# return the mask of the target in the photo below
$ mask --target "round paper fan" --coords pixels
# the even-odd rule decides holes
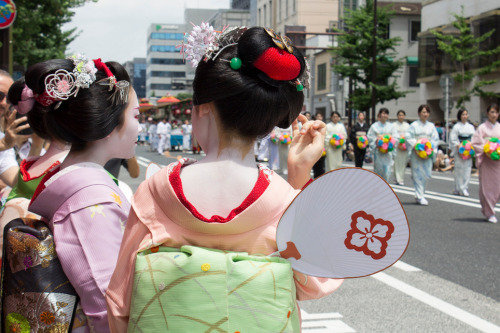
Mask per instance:
[[[366,276],[380,271],[394,264],[405,253],[409,240],[409,226],[405,212],[398,198],[389,185],[381,177],[370,171],[358,168],[344,168],[332,171],[320,177],[306,187],[294,200],[282,216],[277,229],[277,245],[281,256],[288,259],[295,270],[311,276],[334,278],[350,278]]]

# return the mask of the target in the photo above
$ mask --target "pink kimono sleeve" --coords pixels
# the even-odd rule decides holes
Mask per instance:
[[[95,332],[109,332],[106,304],[104,295],[115,267],[122,238],[122,224],[126,219],[126,215],[120,206],[114,203],[104,203],[84,208],[71,213],[61,220],[54,223],[54,238],[56,246],[56,251],[64,271],[80,297],[80,303],[83,310]]]
[[[335,279],[314,277],[308,276],[300,272],[294,271],[294,277],[296,288],[297,300],[303,301],[304,300],[318,299],[328,295],[332,293],[341,285],[344,280],[342,279]]]
[[[119,333],[127,331],[134,277],[135,260],[137,252],[142,242],[146,239],[151,238],[149,230],[144,224],[140,222],[133,208],[131,208],[118,258],[117,264],[106,293],[106,299],[107,305],[110,331]]]

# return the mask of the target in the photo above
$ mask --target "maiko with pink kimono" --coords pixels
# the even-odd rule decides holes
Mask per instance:
[[[71,313],[64,313],[69,306],[67,300],[48,304],[59,295],[45,290],[35,290],[35,303],[30,303],[34,311],[22,314],[16,313],[3,313],[6,324],[9,328],[28,327],[33,331],[66,330],[76,332],[109,332],[107,311],[104,295],[115,266],[130,205],[110,174],[102,166],[111,158],[130,158],[134,156],[138,132],[139,107],[135,92],[130,87],[130,79],[124,67],[114,62],[103,63],[100,59],[91,60],[79,54],[65,59],[48,60],[31,66],[25,74],[25,84],[19,100],[29,100],[32,106],[29,112],[33,115],[43,115],[47,133],[52,137],[72,147],[62,163],[51,169],[39,184],[30,203],[29,210],[41,216],[53,235],[55,252],[67,278],[79,297],[79,304],[74,319]],[[47,254],[45,246],[39,246],[37,254],[24,262],[25,268],[42,272],[49,264],[36,258],[53,258],[54,246]],[[27,291],[12,297],[12,304],[24,304],[30,300],[34,290]],[[17,248],[24,251],[32,242]],[[49,276],[54,282],[60,276]],[[10,294],[14,290],[1,290]],[[33,288],[28,283],[24,288]]]

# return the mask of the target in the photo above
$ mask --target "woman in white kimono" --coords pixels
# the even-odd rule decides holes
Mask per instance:
[[[374,171],[388,182],[391,174],[394,161],[395,150],[384,153],[377,148],[377,140],[380,136],[389,135],[397,141],[399,136],[393,124],[388,122],[389,114],[389,110],[386,108],[381,108],[378,113],[378,121],[371,125],[367,134],[369,145],[374,157]]]
[[[470,142],[475,131],[474,126],[468,122],[468,111],[464,109],[460,109],[457,114],[458,122],[454,125],[450,135],[451,146],[454,159],[455,189],[453,194],[469,197],[468,186],[470,178],[472,165],[472,158],[464,159],[458,154],[458,150],[460,143],[466,140]]]
[[[279,168],[282,174],[287,175],[288,173],[288,164],[287,162],[288,160],[289,144],[283,143],[278,139],[283,135],[289,135],[290,137],[290,141],[291,143],[292,130],[291,126],[285,129],[282,129],[278,127],[275,127],[274,131],[279,142],[278,143],[278,152]]]
[[[326,172],[342,167],[341,166],[343,159],[342,155],[342,151],[345,147],[345,142],[347,139],[347,134],[346,130],[344,126],[340,121],[340,115],[337,111],[333,111],[331,117],[331,121],[326,126],[325,146],[326,152]],[[343,146],[337,149],[330,144],[330,140],[333,134],[343,135],[344,142]]]
[[[408,161],[408,149],[404,150],[400,149],[398,141],[398,146],[394,159],[394,173],[396,181],[396,185],[404,185],[404,177],[405,171]],[[399,110],[397,114],[397,121],[393,123],[395,128],[398,133],[400,139],[405,136],[410,124],[405,121],[406,114],[404,110]]]
[[[412,179],[414,183],[415,191],[415,197],[418,204],[426,206],[428,203],[424,196],[426,183],[432,176],[432,166],[437,154],[437,148],[439,137],[434,124],[428,121],[430,114],[430,106],[424,104],[419,106],[418,111],[419,120],[414,121],[410,126],[406,134],[407,144],[409,150],[411,150],[411,163]],[[414,150],[417,140],[422,138],[426,138],[431,142],[433,149],[433,156],[425,159],[419,157]]]

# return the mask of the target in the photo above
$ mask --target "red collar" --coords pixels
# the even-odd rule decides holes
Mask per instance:
[[[28,161],[26,159],[21,162],[20,168],[20,172],[24,181],[27,182],[37,178],[41,177],[50,170],[56,166],[60,164],[60,161],[56,161],[41,174],[37,176],[31,176],[28,171],[31,167],[38,159],[35,159]]]
[[[47,173],[42,180],[36,189],[31,199],[30,204],[31,205],[42,191],[45,189],[45,183],[54,175],[60,170],[60,166],[58,165],[59,166],[55,167],[48,172]]]
[[[169,175],[169,181],[179,201],[199,220],[209,223],[225,223],[231,221],[236,216],[242,212],[257,200],[265,191],[270,184],[270,180],[263,168],[259,168],[259,175],[256,183],[249,195],[245,198],[241,204],[230,212],[228,216],[224,218],[224,217],[217,215],[212,216],[211,218],[207,218],[198,212],[196,208],[188,201],[184,194],[180,175],[180,171],[183,164],[181,160],[180,162],[176,163]]]

